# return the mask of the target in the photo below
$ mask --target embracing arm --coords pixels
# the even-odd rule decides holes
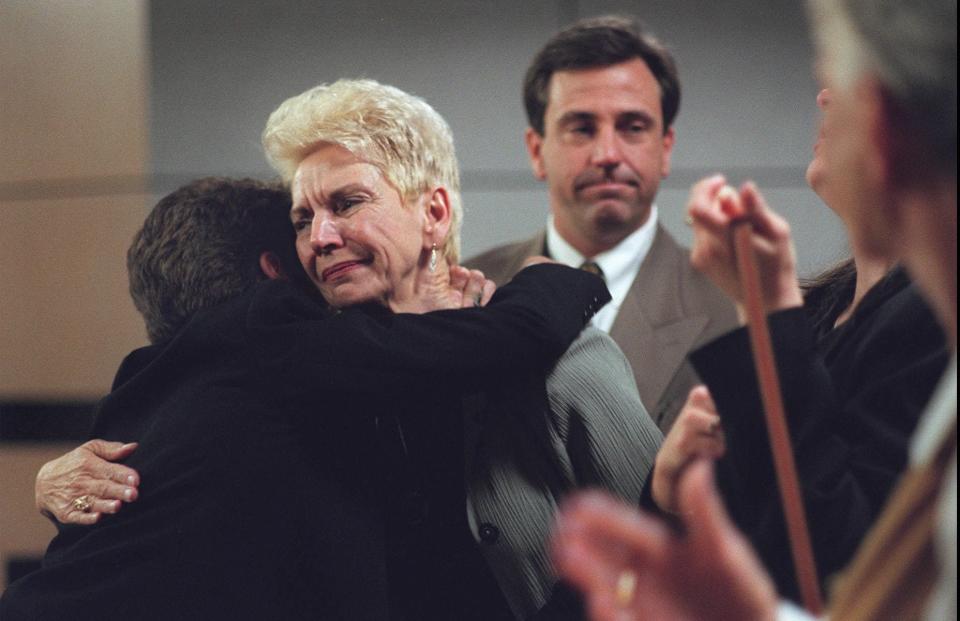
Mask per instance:
[[[297,390],[314,390],[318,378],[342,391],[375,389],[386,394],[408,392],[412,382],[427,375],[445,380],[448,385],[471,385],[483,373],[508,375],[517,368],[546,367],[568,346],[596,310],[610,298],[600,279],[580,271],[553,264],[526,269],[509,285],[496,292],[488,307],[416,315],[356,310],[320,319],[316,304],[301,296],[292,295],[283,283],[269,283],[248,310],[248,322],[256,351],[267,372],[280,379],[278,387],[288,395]],[[138,473],[125,466],[111,462],[127,456],[136,446],[94,440],[45,465],[36,480],[36,505],[43,514],[65,523],[93,524],[105,513],[114,513],[137,496]],[[488,291],[482,287],[474,293],[483,302]],[[74,501],[89,496],[90,507]]]
[[[561,355],[595,311],[610,298],[600,278],[559,265],[538,265],[522,270],[512,282],[498,290],[486,307],[418,314],[392,314],[381,308],[354,308],[325,319],[303,320],[303,299],[291,296],[279,301],[263,299],[264,304],[254,304],[248,321],[256,350],[267,372],[278,377],[297,377],[290,389],[314,390],[316,379],[335,386],[341,391],[362,391],[374,386],[385,394],[410,390],[411,383],[427,375],[452,387],[474,387],[482,374],[487,382],[498,377],[509,377],[520,371],[546,368]]]

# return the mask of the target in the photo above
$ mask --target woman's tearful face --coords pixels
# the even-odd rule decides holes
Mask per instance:
[[[377,167],[360,159],[343,147],[326,143],[301,162],[292,183],[293,204],[290,215],[297,234],[296,246],[300,260],[308,275],[331,306],[339,308],[367,302],[378,302],[386,305],[391,298],[412,288],[417,271],[425,255],[424,216],[415,205],[405,205],[400,194]]]

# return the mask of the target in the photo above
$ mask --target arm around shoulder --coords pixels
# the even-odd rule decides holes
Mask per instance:
[[[509,377],[521,371],[547,368],[556,360],[594,314],[610,297],[599,277],[558,265],[538,265],[521,271],[513,281],[495,293],[488,307],[415,314],[393,314],[381,307],[370,305],[348,309],[333,316],[320,311],[314,302],[288,288],[275,293],[265,292],[253,304],[247,319],[253,347],[266,372],[278,377],[317,377],[336,384],[342,390],[363,390],[374,384],[382,391],[409,390],[410,382],[421,379],[426,373],[452,387],[473,387],[478,377]],[[306,389],[313,389],[316,384],[299,382]]]

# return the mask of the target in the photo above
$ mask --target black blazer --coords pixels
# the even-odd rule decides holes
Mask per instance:
[[[827,587],[829,576],[845,566],[882,509],[893,486],[907,464],[909,439],[948,361],[945,338],[935,318],[902,270],[898,268],[868,292],[849,321],[816,340],[803,308],[774,313],[768,318],[814,554],[821,582]],[[746,330],[741,328],[692,353],[693,365],[710,389],[722,418],[728,451],[718,464],[716,479],[735,523],[745,532],[775,580],[780,593],[795,600],[799,597]]]
[[[391,619],[385,563],[381,423],[396,411],[415,412],[426,387],[443,386],[446,391],[474,389],[479,381],[550,366],[609,295],[597,278],[564,267],[536,266],[497,293],[487,308],[416,315],[394,315],[377,308],[359,308],[332,315],[287,283],[271,282],[217,308],[198,313],[172,341],[132,352],[120,367],[112,393],[101,402],[91,436],[141,443],[127,463],[141,472],[140,499],[90,528],[63,527],[46,554],[43,568],[10,585],[0,602],[3,621],[53,619]]]

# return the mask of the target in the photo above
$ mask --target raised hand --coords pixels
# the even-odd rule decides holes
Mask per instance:
[[[702,180],[693,186],[688,201],[688,216],[694,231],[694,242],[691,252],[691,264],[705,274],[741,307],[744,301],[734,253],[732,229],[739,222],[745,222],[754,229],[752,239],[763,290],[765,310],[769,312],[802,305],[803,301],[796,273],[796,257],[789,226],[783,218],[770,209],[754,183],[748,181],[737,191],[727,186],[724,176],[717,175]]]
[[[658,507],[667,512],[678,513],[678,486],[681,474],[686,467],[698,458],[718,459],[725,453],[725,441],[720,419],[708,389],[704,386],[696,386],[690,392],[687,400],[676,421],[664,439],[656,457],[652,483],[652,496]]]

